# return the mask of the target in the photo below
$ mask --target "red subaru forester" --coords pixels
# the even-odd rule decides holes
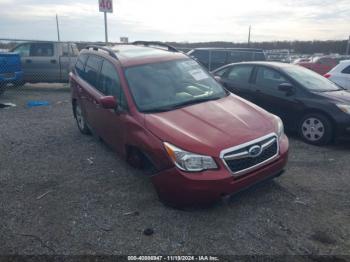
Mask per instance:
[[[111,48],[96,46],[89,46],[82,50],[70,78],[73,110],[78,127],[82,133],[87,134],[91,132],[102,139],[131,164],[145,169],[145,174],[150,174],[160,199],[168,204],[178,206],[212,203],[224,196],[230,195],[263,180],[277,176],[282,173],[288,159],[288,139],[284,133],[283,125],[280,119],[249,102],[228,92],[196,61],[171,46],[162,43],[138,41],[132,44],[118,45]]]

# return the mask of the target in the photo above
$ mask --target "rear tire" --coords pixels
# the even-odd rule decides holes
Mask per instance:
[[[73,106],[74,114],[78,128],[82,134],[88,135],[91,134],[89,127],[88,127],[84,116],[81,109],[80,105],[76,103],[75,102]]]
[[[330,120],[325,116],[321,114],[317,113],[311,113],[313,114],[308,114],[303,117],[299,125],[299,134],[302,139],[307,143],[314,145],[320,146],[329,144],[333,137],[333,133],[334,129]]]

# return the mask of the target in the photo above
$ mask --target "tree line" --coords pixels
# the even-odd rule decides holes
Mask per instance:
[[[348,40],[330,40],[328,41],[279,41],[253,42],[248,45],[247,43],[239,43],[218,41],[214,42],[200,42],[196,43],[174,42],[167,42],[167,43],[185,51],[195,48],[205,47],[224,48],[257,48],[265,50],[282,49],[287,49],[293,52],[303,54],[309,54],[320,53],[329,54],[334,53],[345,54],[347,46]],[[0,49],[9,49],[13,47],[18,43],[14,42],[0,42]],[[88,44],[93,44],[95,43],[89,42],[77,42],[79,50]],[[103,42],[96,42],[96,44],[103,45]]]
[[[330,40],[328,41],[283,41],[257,42],[253,42],[248,45],[248,43],[221,42],[220,41],[214,42],[187,43],[168,42],[172,45],[178,48],[189,49],[203,47],[228,48],[257,48],[265,50],[282,49],[287,49],[293,52],[303,54],[309,54],[320,53],[329,54],[334,53],[345,54],[347,46],[348,40]]]

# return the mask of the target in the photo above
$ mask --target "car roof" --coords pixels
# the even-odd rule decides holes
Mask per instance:
[[[126,67],[139,65],[153,63],[169,61],[173,60],[182,59],[188,58],[189,57],[181,52],[175,52],[166,50],[161,48],[140,46],[139,45],[125,44],[116,45],[111,47],[106,47],[113,52],[118,60],[122,66]],[[88,52],[95,53],[93,54],[98,54],[98,51],[93,51],[89,50]]]
[[[213,71],[214,72],[219,71],[219,70],[224,68],[228,66],[239,65],[256,65],[267,66],[275,69],[279,69],[296,66],[297,65],[286,63],[278,62],[260,61],[255,61],[251,62],[246,62],[232,63],[221,67]]]

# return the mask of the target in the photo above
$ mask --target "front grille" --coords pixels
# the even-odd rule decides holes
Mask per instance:
[[[270,135],[243,145],[232,148],[232,151],[224,150],[226,151],[223,155],[223,160],[233,175],[241,175],[253,170],[273,160],[277,156],[279,151],[278,140],[275,135]],[[257,151],[259,152],[257,155]]]

